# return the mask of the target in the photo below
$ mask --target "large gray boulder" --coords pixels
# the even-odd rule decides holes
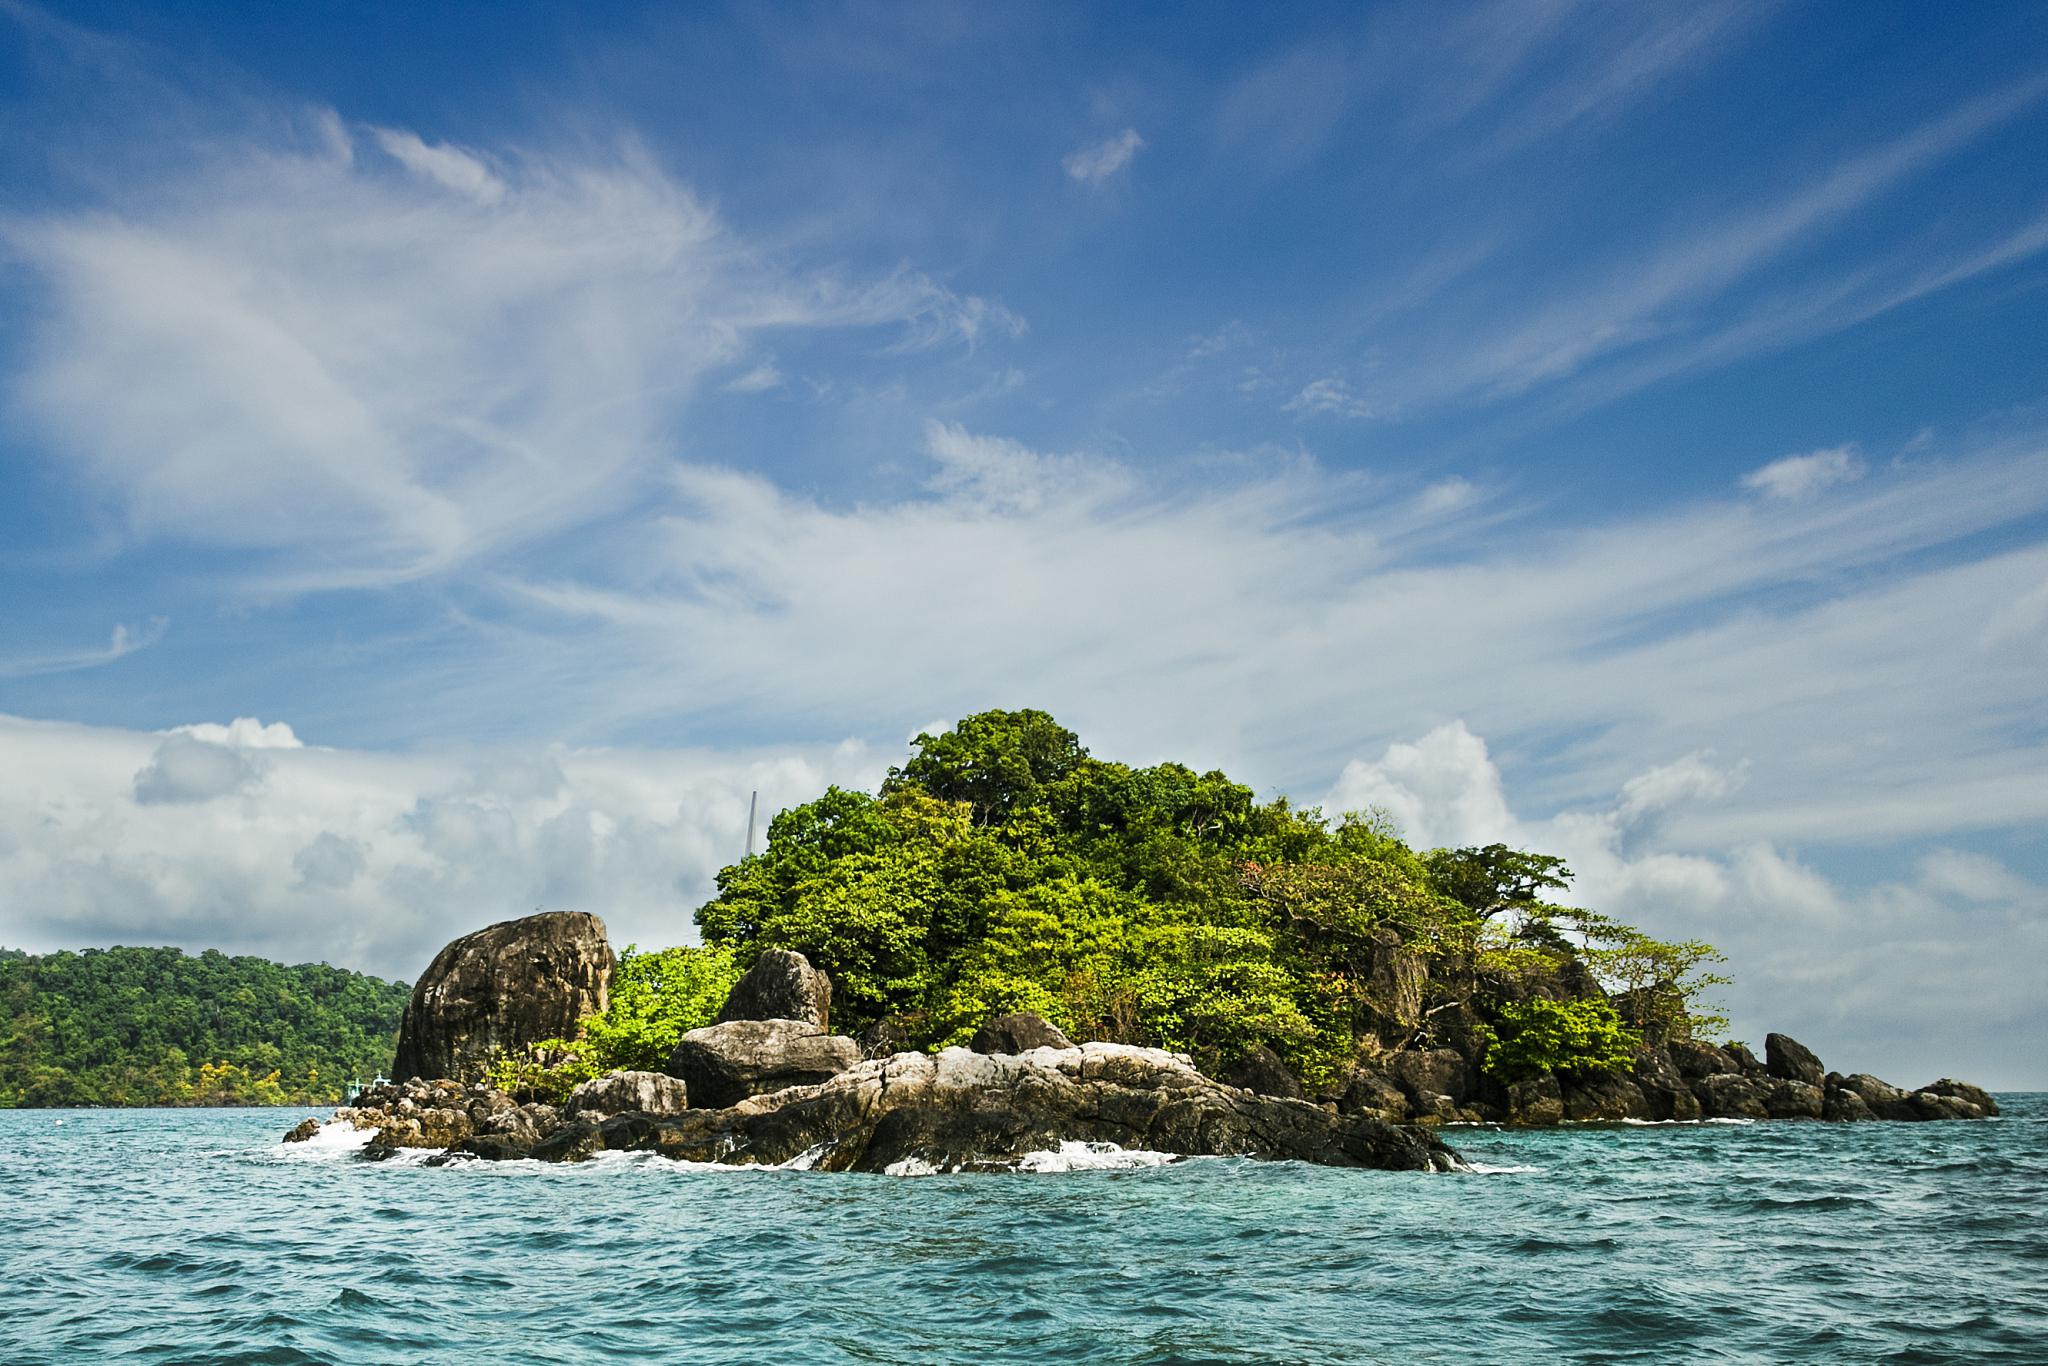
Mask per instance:
[[[577,1037],[583,1017],[605,1010],[616,960],[600,918],[582,912],[548,912],[496,924],[457,939],[443,948],[418,980],[404,1014],[392,1078],[446,1078],[465,1082],[480,1076],[494,1056],[549,1039]]]
[[[685,1034],[672,1054],[666,1072],[683,1080],[693,1106],[716,1108],[733,1105],[751,1096],[824,1082],[861,1062],[860,1048],[852,1038],[828,1034],[817,1024],[789,1019],[741,1019],[713,1025]]]
[[[993,1017],[981,1026],[967,1045],[974,1052],[989,1054],[1018,1054],[1034,1048],[1047,1047],[1063,1049],[1073,1047],[1071,1040],[1059,1029],[1038,1015],[1026,1012],[1016,1012]]]
[[[1818,1057],[1812,1051],[1788,1036],[1771,1032],[1765,1038],[1766,1070],[1771,1077],[1782,1080],[1797,1082],[1813,1087],[1823,1087],[1826,1071]]]
[[[679,1113],[688,1107],[687,1085],[683,1080],[665,1073],[621,1070],[581,1083],[568,1098],[563,1110],[569,1116],[600,1118],[627,1112],[645,1112],[659,1114]]]
[[[763,951],[750,970],[734,986],[716,1019],[716,1024],[740,1020],[793,1020],[809,1023],[824,1031],[829,1025],[831,986],[828,976],[811,965],[805,955],[787,950],[772,949]]]

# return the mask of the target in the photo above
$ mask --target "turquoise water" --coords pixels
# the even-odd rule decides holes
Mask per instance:
[[[1129,1170],[923,1178],[680,1169],[651,1159],[615,1158],[580,1167],[374,1165],[276,1143],[298,1111],[0,1112],[0,1362],[358,1363],[532,1360],[774,1363],[1623,1361],[2048,1362],[2048,1096],[2001,1096],[2009,1117],[1981,1124],[1721,1125],[1455,1133],[1452,1141],[1490,1172],[1425,1177],[1219,1160]]]

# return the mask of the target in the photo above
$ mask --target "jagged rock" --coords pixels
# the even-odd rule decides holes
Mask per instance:
[[[1763,1102],[1767,1115],[1774,1119],[1822,1119],[1825,1113],[1825,1097],[1821,1087],[1798,1080],[1779,1078],[1773,1078],[1765,1083]]]
[[[1799,1082],[1815,1088],[1822,1086],[1825,1078],[1825,1069],[1814,1053],[1788,1036],[1771,1032],[1765,1038],[1766,1070],[1772,1078]]]
[[[629,1115],[552,1139],[532,1155],[586,1156],[592,1143],[658,1152],[676,1159],[751,1164],[801,1163],[821,1170],[906,1171],[1008,1169],[1023,1157],[1073,1140],[1185,1155],[1236,1155],[1303,1160],[1327,1165],[1444,1171],[1455,1164],[1455,1154],[1423,1132],[1357,1115],[1342,1116],[1308,1103],[1262,1097],[1207,1079],[1179,1054],[1093,1042],[1071,1050],[1035,1049],[1020,1055],[985,1055],[954,1047],[935,1057],[914,1053],[865,1062],[821,1084],[754,1096],[730,1107],[663,1117]]]
[[[827,974],[813,967],[804,955],[788,950],[771,949],[763,951],[748,972],[735,984],[714,1023],[725,1023],[738,1020],[793,1020],[812,1024],[822,1031],[829,1028],[831,985]]]
[[[1851,1074],[1842,1080],[1841,1089],[1858,1097],[1876,1118],[1888,1120],[1908,1120],[1920,1118],[1911,1097],[1907,1092],[1868,1074]]]
[[[1637,1059],[1632,1074],[1648,1108],[1647,1117],[1654,1120],[1696,1121],[1701,1115],[1701,1107],[1675,1062],[1670,1046],[1648,1048]]]
[[[598,1124],[585,1117],[566,1121],[531,1147],[526,1155],[536,1160],[550,1162],[579,1162],[604,1148]]]
[[[518,1160],[530,1157],[537,1141],[520,1135],[504,1133],[482,1133],[473,1135],[450,1151],[492,1161]]]
[[[869,1060],[891,1056],[899,1052],[908,1051],[912,1048],[913,1029],[910,1021],[901,1016],[884,1016],[854,1036],[863,1058]]]
[[[480,1075],[495,1053],[517,1050],[546,1039],[576,1037],[582,1017],[605,1010],[615,961],[602,920],[582,912],[548,912],[497,924],[455,940],[442,949],[418,981],[405,1011],[392,1076],[399,1081],[420,1077],[470,1079]]]
[[[986,1054],[1018,1054],[1037,1047],[1068,1048],[1074,1045],[1063,1032],[1040,1016],[1025,1011],[995,1016],[980,1027],[967,1046],[973,1051]]]
[[[1764,1085],[1748,1076],[1740,1073],[1718,1073],[1695,1079],[1691,1086],[1705,1117],[1718,1118],[1769,1118]]]
[[[1298,1100],[1304,1096],[1299,1080],[1278,1055],[1265,1045],[1259,1045],[1233,1063],[1223,1077],[1230,1084],[1260,1095]]]
[[[1510,1084],[1507,1088],[1507,1114],[1509,1123],[1527,1126],[1555,1125],[1565,1118],[1561,1087],[1555,1075],[1546,1072],[1536,1077]]]
[[[1564,1118],[1574,1121],[1644,1119],[1652,1117],[1650,1107],[1640,1087],[1628,1077],[1611,1073],[1601,1073],[1583,1077],[1575,1077],[1561,1084],[1561,1098]]]
[[[860,1048],[848,1037],[830,1035],[814,1024],[793,1020],[730,1020],[685,1034],[668,1061],[667,1073],[684,1080],[692,1105],[715,1108],[733,1105],[749,1096],[823,1082],[860,1062]]]
[[[302,1142],[312,1138],[321,1130],[322,1123],[317,1117],[307,1117],[286,1134],[283,1141],[288,1142]]]
[[[1392,1123],[1405,1122],[1409,1116],[1408,1100],[1403,1091],[1384,1075],[1369,1068],[1361,1068],[1354,1071],[1348,1079],[1337,1101],[1338,1113],[1346,1115],[1363,1115]]]
[[[682,1079],[663,1073],[621,1070],[582,1083],[569,1096],[564,1107],[565,1115],[601,1118],[630,1111],[677,1114],[688,1107],[686,1084]]]
[[[1860,1094],[1837,1085],[1831,1085],[1824,1090],[1823,1119],[1834,1122],[1872,1121],[1878,1118]]]
[[[1457,1051],[1447,1048],[1396,1052],[1383,1060],[1388,1077],[1401,1090],[1417,1113],[1454,1112],[1472,1097],[1471,1075],[1465,1060]]]
[[[1999,1108],[1991,1095],[1984,1090],[1971,1084],[1944,1077],[1915,1094],[1939,1096],[1959,1103],[1972,1109],[1977,1113],[1960,1117],[1977,1118],[1999,1115]]]
[[[1746,1045],[1732,1041],[1721,1050],[1736,1063],[1739,1070],[1743,1075],[1753,1078],[1762,1077],[1768,1073],[1764,1064],[1758,1060]]]
[[[1666,1047],[1676,1071],[1687,1080],[1722,1074],[1740,1074],[1742,1069],[1734,1057],[1722,1048],[1695,1041],[1674,1041]]]

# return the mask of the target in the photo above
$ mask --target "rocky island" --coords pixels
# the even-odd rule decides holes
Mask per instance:
[[[1396,1170],[1450,1170],[1459,1160],[1436,1134],[1443,1125],[1730,1120],[1970,1120],[1998,1113],[1988,1093],[1949,1079],[1909,1092],[1865,1074],[1840,1075],[1790,1037],[1767,1034],[1760,1059],[1704,1004],[1718,956],[1706,944],[1660,942],[1594,912],[1550,900],[1571,877],[1561,860],[1498,846],[1415,852],[1373,814],[1329,819],[1172,764],[1139,770],[1096,760],[1043,712],[989,712],[933,737],[873,795],[836,790],[774,818],[766,851],[727,868],[697,918],[703,946],[616,956],[596,915],[556,911],[494,925],[449,943],[414,986],[392,1075],[333,1118],[371,1133],[365,1157],[429,1148],[446,1159],[576,1161],[600,1151],[643,1151],[691,1161],[885,1172],[1010,1169],[1074,1143],[1176,1156],[1235,1155]]]

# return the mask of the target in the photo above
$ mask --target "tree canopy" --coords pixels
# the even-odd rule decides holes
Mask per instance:
[[[350,1078],[373,1076],[389,1066],[408,987],[321,964],[286,965],[211,951],[194,956],[175,948],[114,947],[36,956],[0,950],[0,1106],[327,1104],[340,1100]]]

